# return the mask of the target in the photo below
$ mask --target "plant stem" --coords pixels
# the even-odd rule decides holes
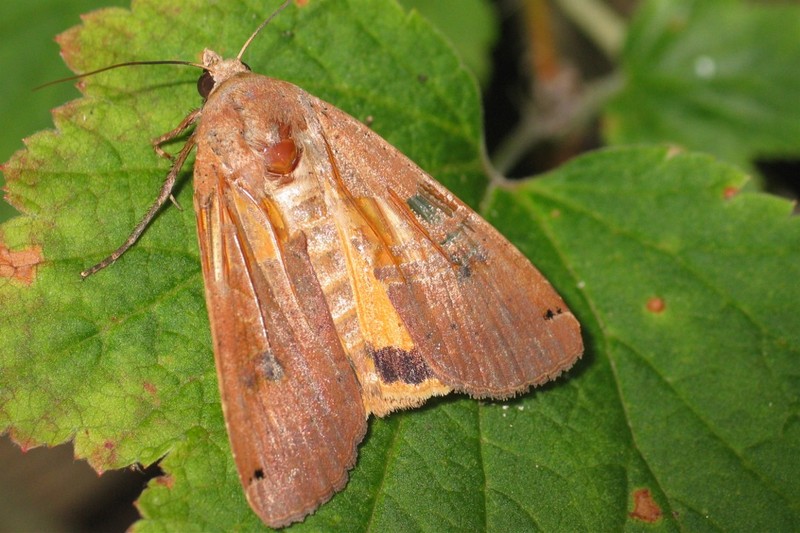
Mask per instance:
[[[600,0],[554,0],[559,7],[577,26],[581,28],[606,56],[612,61],[617,59],[621,51],[627,27],[623,19]]]

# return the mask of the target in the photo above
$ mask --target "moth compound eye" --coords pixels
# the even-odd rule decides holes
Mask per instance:
[[[204,71],[202,75],[198,78],[197,87],[198,92],[205,100],[209,95],[215,85],[215,81],[212,75],[209,71]]]
[[[251,67],[246,63],[242,62],[242,64],[246,69],[248,72],[252,71]]]

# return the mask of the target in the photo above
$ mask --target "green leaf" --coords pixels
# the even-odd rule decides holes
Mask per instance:
[[[58,55],[58,45],[52,40],[55,33],[78,22],[78,15],[90,9],[116,4],[122,4],[125,0],[35,0],[4,0],[0,5],[0,63],[2,74],[0,78],[0,115],[3,119],[3,126],[0,130],[0,162],[5,160],[22,146],[20,139],[34,131],[48,126],[52,123],[50,109],[69,98],[77,97],[77,91],[67,84],[58,85],[47,90],[31,91],[36,86],[70,74]],[[0,222],[9,219],[15,211],[0,198]],[[0,175],[0,187],[4,181]]]
[[[492,4],[487,0],[438,0],[434,2],[427,0],[398,0],[405,8],[417,10],[440,29],[451,42],[468,67],[483,85],[487,82],[491,72],[491,48],[495,41],[499,30]]]
[[[800,8],[796,4],[768,5],[732,0],[650,0],[643,3],[631,25],[623,57],[626,86],[608,108],[606,135],[612,143],[651,142],[670,142],[690,149],[703,150],[745,167],[758,158],[796,157],[800,150],[800,107],[796,104],[800,90],[800,21]]]
[[[666,517],[664,527],[695,531],[789,531],[800,517],[800,462],[791,458],[800,456],[800,327],[792,309],[798,299],[800,224],[791,215],[791,203],[763,194],[739,192],[747,178],[737,170],[699,155],[679,155],[657,148],[610,150],[576,160],[546,178],[526,184],[514,193],[497,190],[489,207],[490,221],[541,266],[581,318],[590,351],[567,385],[576,389],[572,403],[559,412],[560,441],[542,443],[539,429],[528,453],[536,459],[560,446],[557,478],[568,484],[566,500],[578,503],[585,522],[572,524],[583,530],[620,529],[626,503],[623,497],[639,487],[649,488]],[[648,308],[659,301],[664,310]]]
[[[509,402],[479,402],[457,396],[433,400],[423,408],[372,421],[347,488],[295,529],[404,531],[639,530],[648,527],[632,516],[634,492],[646,487],[663,514],[652,530],[790,530],[800,519],[800,434],[798,422],[800,327],[790,311],[798,300],[799,230],[788,202],[740,190],[746,179],[740,172],[704,156],[676,155],[662,148],[615,149],[584,157],[542,179],[510,189],[487,189],[479,155],[480,113],[475,85],[446,46],[420,17],[405,15],[390,1],[344,0],[288,8],[259,36],[245,57],[254,70],[292,81],[360,118],[373,117],[372,127],[483,212],[530,257],[560,291],[583,324],[587,353],[577,366],[559,381]],[[43,259],[30,286],[0,273],[0,425],[26,446],[75,439],[76,453],[100,470],[159,459],[167,476],[151,482],[138,504],[144,516],[137,530],[252,530],[261,525],[244,500],[229,450],[218,396],[191,211],[167,207],[130,252],[108,269],[81,283],[77,274],[120,243],[152,201],[169,164],[153,155],[147,140],[173,127],[199,100],[194,91],[195,71],[173,67],[142,67],[112,71],[84,81],[85,98],[56,111],[57,132],[39,133],[5,167],[11,197],[24,214],[0,227],[0,243],[18,252],[39,245]],[[86,26],[61,38],[69,64],[81,71],[132,59],[191,59],[206,45],[230,57],[264,16],[240,3],[183,2],[178,6],[140,0],[133,11],[111,10],[86,18]],[[186,182],[177,197],[184,206],[191,205],[191,189]]]

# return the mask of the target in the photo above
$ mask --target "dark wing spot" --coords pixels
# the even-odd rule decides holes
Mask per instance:
[[[272,352],[268,350],[259,355],[259,367],[264,377],[270,381],[277,381],[283,378],[284,372],[282,367]]]
[[[547,310],[542,317],[546,320],[550,320],[556,316],[562,314],[563,310],[559,307],[557,307],[554,312],[552,309],[547,309]]]
[[[407,204],[416,215],[424,221],[431,224],[438,223],[440,211],[423,195],[418,194],[410,197],[406,200]]]
[[[368,355],[372,357],[381,380],[386,383],[393,383],[399,381],[411,385],[415,385],[433,377],[431,370],[416,349],[409,351],[390,346],[376,350],[368,347]]]

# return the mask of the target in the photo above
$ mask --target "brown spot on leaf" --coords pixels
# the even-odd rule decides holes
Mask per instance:
[[[117,457],[116,443],[111,440],[106,440],[101,447],[96,448],[90,455],[88,459],[90,464],[98,473],[100,475],[110,466],[116,465]]]
[[[20,438],[13,430],[8,433],[9,438],[19,447],[22,453],[26,453],[30,450],[40,445],[40,444],[30,437],[26,438]]]
[[[677,156],[682,154],[685,150],[679,146],[673,145],[669,147],[669,148],[666,155],[667,159],[671,159]]]
[[[723,197],[727,200],[732,198],[738,194],[740,189],[736,187],[732,186],[726,186],[723,192]]]
[[[662,517],[662,510],[654,500],[649,489],[639,489],[633,492],[634,506],[634,510],[628,514],[633,519],[649,523],[655,523]]]
[[[150,382],[145,381],[142,386],[145,392],[149,394],[152,398],[153,402],[156,404],[160,404],[160,400],[158,396],[158,389],[156,385]]]
[[[373,360],[382,381],[386,383],[393,383],[399,381],[411,385],[415,385],[433,377],[431,370],[416,350],[407,351],[396,347],[389,346],[375,350],[368,347],[368,354]]]
[[[171,475],[165,474],[155,478],[155,483],[163,486],[169,489],[172,489],[174,485],[174,479]]]
[[[646,306],[647,310],[653,313],[662,313],[665,309],[665,301],[660,297],[652,297],[647,301]]]
[[[11,279],[22,283],[26,285],[32,284],[35,279],[37,265],[43,262],[40,247],[36,246],[17,251],[10,250],[4,243],[0,243],[0,279]]]

